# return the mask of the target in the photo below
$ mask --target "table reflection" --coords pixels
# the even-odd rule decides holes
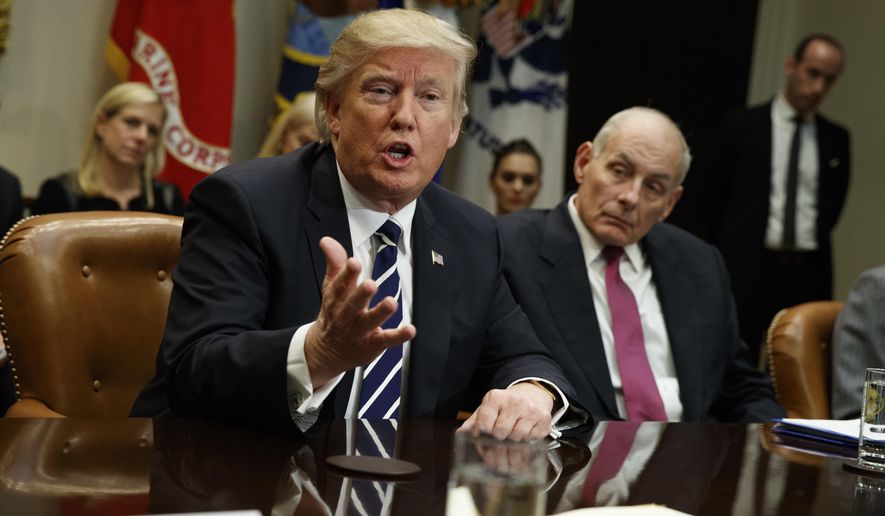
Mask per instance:
[[[353,514],[355,481],[326,466],[325,457],[356,451],[354,422],[334,421],[309,438],[276,436],[210,422],[189,420],[101,419],[18,420],[0,419],[0,512],[4,514],[126,514],[248,509],[257,509],[263,514]],[[843,470],[841,460],[810,454],[782,446],[764,425],[680,424],[647,423],[635,432],[634,439],[645,447],[631,447],[625,461],[634,462],[626,475],[615,481],[614,496],[585,499],[585,487],[593,467],[606,454],[598,452],[605,437],[630,430],[627,423],[614,423],[598,426],[589,444],[567,441],[549,453],[548,513],[595,504],[661,504],[691,514],[795,514],[805,516],[832,514],[885,514],[885,480],[863,476]],[[399,482],[369,481],[382,494],[391,514],[444,515],[455,421],[401,421],[394,430],[393,456],[419,464],[422,470],[415,480]]]

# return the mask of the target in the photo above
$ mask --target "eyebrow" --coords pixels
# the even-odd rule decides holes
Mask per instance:
[[[382,71],[373,71],[363,77],[360,81],[360,86],[365,87],[370,83],[378,81],[398,84],[403,81],[397,78],[395,73],[390,73]],[[420,88],[430,87],[445,91],[446,87],[446,77],[426,76],[424,77],[419,77],[417,81],[417,87]]]
[[[636,168],[636,162],[627,154],[620,150],[614,157],[616,159],[624,162],[632,169]],[[669,181],[672,179],[668,173],[664,171],[651,171],[647,176],[652,179],[656,179],[665,181]]]

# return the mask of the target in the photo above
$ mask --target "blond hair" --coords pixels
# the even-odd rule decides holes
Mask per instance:
[[[126,82],[114,86],[101,97],[94,109],[79,166],[74,176],[73,184],[80,193],[87,196],[99,196],[103,191],[103,182],[98,166],[102,151],[102,142],[94,129],[100,120],[107,120],[113,117],[126,107],[133,104],[157,104],[163,107],[163,121],[165,122],[166,110],[159,95],[147,84],[135,82]],[[165,153],[162,137],[158,137],[156,146],[146,157],[141,169],[145,191],[147,208],[152,208],[154,204],[152,180],[164,167]]]
[[[320,136],[323,140],[329,140],[330,136],[325,105],[327,99],[341,91],[350,75],[371,55],[383,49],[398,48],[429,49],[437,50],[452,59],[456,65],[454,120],[459,124],[468,111],[466,100],[468,73],[476,54],[476,47],[470,39],[449,23],[417,10],[397,9],[384,9],[363,14],[348,25],[332,46],[330,58],[321,66],[315,88],[317,93],[316,118]]]
[[[291,104],[288,109],[278,115],[271,129],[267,135],[256,157],[269,157],[281,154],[282,142],[283,135],[287,128],[294,130],[309,124],[315,124],[315,110],[316,96],[315,92],[300,92]]]

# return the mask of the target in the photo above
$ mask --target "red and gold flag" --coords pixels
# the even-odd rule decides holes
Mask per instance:
[[[120,80],[149,83],[163,98],[168,114],[163,136],[168,158],[160,178],[177,185],[186,196],[199,180],[230,162],[230,148],[235,62],[234,0],[120,0],[117,6],[106,53],[108,62]]]

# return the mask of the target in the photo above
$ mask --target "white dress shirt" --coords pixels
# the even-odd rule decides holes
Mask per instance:
[[[669,421],[680,421],[683,414],[678,381],[672,351],[670,346],[665,323],[651,269],[644,252],[637,243],[625,247],[619,270],[622,278],[633,294],[639,310],[646,353]],[[618,368],[607,293],[605,282],[605,260],[601,253],[605,246],[592,235],[580,218],[575,205],[575,194],[568,201],[569,214],[578,233],[585,261],[595,309],[619,415],[626,419],[627,415],[623,392],[621,376]]]
[[[771,107],[772,141],[771,164],[771,182],[768,219],[765,241],[766,248],[774,250],[782,249],[784,217],[790,149],[795,128],[793,120],[797,114],[780,92],[774,100]],[[813,116],[800,122],[800,150],[798,166],[799,170],[796,203],[796,249],[810,251],[818,248],[816,237],[817,200],[819,165],[816,129]]]

